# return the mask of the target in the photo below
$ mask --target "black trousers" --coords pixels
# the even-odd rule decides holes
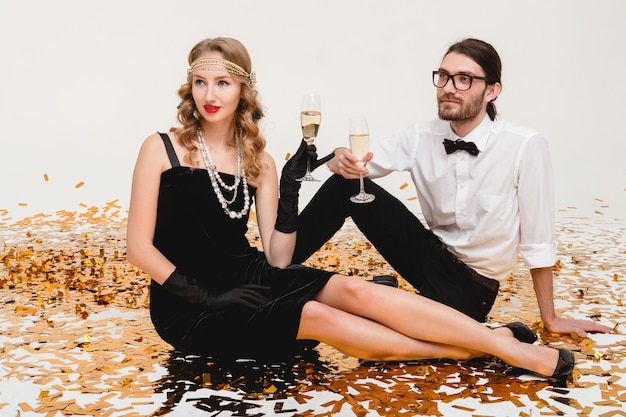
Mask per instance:
[[[481,276],[458,259],[447,248],[403,203],[369,179],[365,178],[365,190],[377,196],[373,202],[365,204],[353,204],[348,198],[358,191],[358,181],[345,179],[338,175],[332,175],[321,187],[301,213],[298,220],[297,240],[293,263],[303,263],[341,228],[346,218],[350,216],[363,234],[395,270],[424,296],[452,307],[484,323],[495,300],[499,286],[498,281]]]

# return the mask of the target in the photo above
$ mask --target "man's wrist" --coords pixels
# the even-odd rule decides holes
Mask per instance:
[[[555,312],[553,310],[552,312],[548,314],[543,314],[545,313],[541,312],[541,318],[545,327],[548,329],[550,329],[554,323],[558,318]]]

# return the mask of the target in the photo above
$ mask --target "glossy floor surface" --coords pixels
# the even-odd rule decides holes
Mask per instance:
[[[623,222],[609,220],[600,215],[592,219],[561,214],[556,228],[560,263],[556,266],[555,299],[557,310],[566,316],[591,318],[616,328],[612,334],[598,334],[582,339],[550,334],[542,328],[528,273],[520,266],[501,288],[488,325],[519,321],[533,326],[540,336],[538,343],[575,350],[578,363],[572,379],[562,385],[531,375],[524,375],[492,358],[460,362],[442,360],[395,363],[369,363],[348,357],[323,344],[298,356],[269,364],[246,360],[229,362],[183,355],[173,350],[156,335],[149,320],[147,277],[125,262],[125,217],[114,204],[101,208],[91,208],[82,213],[59,212],[20,220],[0,217],[0,331],[0,416],[244,416],[331,416],[425,415],[440,416],[604,416],[626,415],[626,313],[626,248]],[[363,276],[394,273],[349,220],[341,231],[308,261],[310,265]],[[254,222],[249,237],[255,243]],[[413,291],[402,279],[402,289]],[[258,342],[271,345],[271,339]]]

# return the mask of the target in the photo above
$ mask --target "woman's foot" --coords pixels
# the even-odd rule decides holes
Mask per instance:
[[[535,332],[531,328],[520,322],[512,322],[504,325],[503,327],[510,329],[514,337],[520,341],[526,343],[532,344],[537,340],[537,336]]]
[[[557,349],[546,346],[525,344],[518,341],[511,341],[508,351],[512,356],[511,362],[506,362],[514,368],[510,371],[516,375],[520,375],[530,373],[554,380],[561,381],[565,381],[572,373],[575,366],[575,357],[573,352],[564,348]]]
[[[496,329],[508,329],[516,339],[524,343],[532,344],[537,340],[537,336],[535,332],[531,328],[520,322],[512,322],[504,325],[500,327],[495,328],[494,330],[499,331]]]
[[[575,364],[575,357],[572,351],[564,348],[560,348],[559,351],[559,356],[557,364],[554,372],[551,377],[556,379],[563,380],[570,376],[573,371]]]
[[[398,279],[395,277],[391,275],[379,275],[373,277],[372,282],[379,284],[397,288],[399,287]]]

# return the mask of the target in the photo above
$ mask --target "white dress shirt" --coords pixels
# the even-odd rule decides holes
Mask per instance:
[[[415,123],[393,136],[372,141],[370,148],[374,155],[368,166],[372,178],[380,177],[395,171],[409,171],[416,186],[421,209],[428,226],[448,247],[457,257],[480,274],[501,281],[509,276],[520,254],[527,268],[550,267],[556,263],[556,246],[554,240],[554,192],[553,177],[547,141],[537,131],[502,120],[491,121],[486,115],[484,121],[462,140],[475,142],[480,152],[476,157],[462,150],[447,155],[442,142],[446,138],[453,140],[460,138],[451,130],[449,122],[441,120]]]

